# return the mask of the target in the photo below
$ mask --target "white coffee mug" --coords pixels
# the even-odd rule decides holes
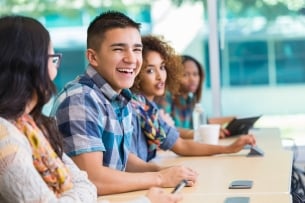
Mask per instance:
[[[203,124],[205,125],[200,125],[198,129],[198,133],[195,134],[198,134],[194,138],[195,141],[208,144],[217,145],[219,141],[220,127],[220,125],[218,124]]]

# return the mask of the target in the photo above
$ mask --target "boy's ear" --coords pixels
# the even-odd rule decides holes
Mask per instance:
[[[98,64],[96,58],[96,52],[92,49],[87,49],[86,54],[87,60],[88,60],[90,65],[95,66],[99,65]]]

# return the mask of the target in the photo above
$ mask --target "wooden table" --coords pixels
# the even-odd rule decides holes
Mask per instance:
[[[225,198],[231,196],[246,196],[250,197],[250,202],[265,203],[285,203],[292,202],[290,194],[291,173],[292,167],[293,155],[292,151],[284,150],[282,146],[278,129],[258,129],[253,131],[257,141],[257,145],[264,150],[265,155],[261,157],[246,157],[250,149],[245,149],[238,153],[218,155],[206,157],[180,157],[170,151],[162,152],[158,152],[158,156],[152,161],[164,166],[177,165],[183,165],[188,166],[199,172],[198,182],[192,187],[187,187],[183,189],[184,200],[181,202],[201,202],[224,202]],[[98,198],[99,200],[108,199],[112,202],[119,202],[137,197],[146,193],[145,189],[144,191],[139,191],[107,196]],[[251,189],[229,189],[228,187],[231,181],[236,180],[243,180],[253,180],[253,185]],[[237,138],[230,138],[221,140],[220,144],[229,144]],[[172,188],[165,188],[165,192],[171,192]]]

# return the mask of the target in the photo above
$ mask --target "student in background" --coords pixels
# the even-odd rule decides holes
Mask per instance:
[[[64,138],[64,150],[82,170],[87,171],[89,178],[97,187],[98,195],[110,194],[147,189],[154,186],[167,187],[174,187],[183,179],[187,179],[189,187],[194,184],[198,174],[190,168],[182,166],[176,166],[163,169],[157,165],[145,162],[130,152],[130,145],[133,129],[131,123],[132,115],[130,103],[131,93],[129,89],[132,85],[136,76],[140,70],[142,63],[142,45],[139,24],[120,12],[110,11],[97,16],[90,24],[87,31],[87,49],[86,54],[89,64],[85,73],[66,85],[55,100],[53,111],[56,115],[58,127]]]
[[[157,97],[155,101],[156,101],[160,109],[165,110],[161,114],[166,118],[168,113],[173,120],[174,125],[178,128],[183,138],[193,138],[193,131],[189,129],[193,129],[192,119],[192,115],[195,104],[201,102],[203,85],[205,78],[205,72],[203,67],[198,60],[193,57],[189,55],[182,55],[182,63],[184,68],[184,72],[183,76],[180,81],[180,87],[179,91],[175,95],[167,91],[162,97]],[[234,117],[229,116],[227,117],[212,118],[208,119],[208,123],[216,123],[223,124],[228,122],[234,118]],[[222,128],[220,132],[220,138],[227,137],[229,132],[226,129]],[[171,123],[170,119],[165,119],[170,121]]]
[[[194,58],[188,55],[182,55],[183,72],[184,73],[179,82],[180,83],[180,87],[179,91],[176,95],[172,95],[171,93],[167,91],[164,97],[164,100],[159,102],[158,104],[160,108],[164,109],[165,112],[170,114],[174,121],[176,127],[180,128],[193,129],[192,122],[192,114],[195,104],[201,102],[202,89],[205,76],[204,70],[200,63]]]
[[[2,16],[0,20],[0,137],[0,202],[96,202],[97,198],[96,189],[94,185],[88,179],[86,172],[79,170],[70,158],[64,153],[62,147],[62,138],[53,119],[42,114],[43,105],[47,103],[51,97],[55,92],[55,87],[52,81],[55,78],[61,57],[61,55],[55,53],[50,39],[49,32],[36,20],[28,17],[18,16]]]
[[[171,150],[179,155],[186,156],[204,156],[225,153],[234,153],[240,151],[246,144],[255,145],[255,138],[250,135],[241,136],[233,144],[226,146],[204,144],[185,139],[180,138],[178,130],[173,126],[168,125],[159,114],[159,109],[154,101],[155,97],[163,95],[166,88],[170,92],[174,94],[179,90],[177,83],[180,79],[181,70],[183,69],[180,57],[176,54],[174,50],[162,37],[152,36],[142,36],[143,50],[143,64],[140,72],[135,79],[134,84],[131,89],[135,94],[132,101],[133,111],[133,127],[134,127],[132,143],[132,152],[145,161],[149,161],[155,157],[158,148],[165,150]]]

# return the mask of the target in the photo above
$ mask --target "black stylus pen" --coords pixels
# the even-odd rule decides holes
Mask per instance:
[[[187,185],[187,180],[182,180],[174,189],[171,193],[175,194],[176,193],[177,193],[183,188]]]

